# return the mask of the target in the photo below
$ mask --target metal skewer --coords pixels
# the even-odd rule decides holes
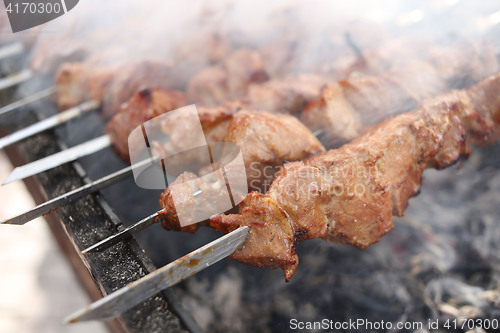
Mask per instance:
[[[23,44],[19,42],[15,42],[0,48],[0,60],[2,60],[11,56],[24,52],[25,48]]]
[[[72,108],[36,123],[23,129],[6,136],[0,139],[0,150],[7,146],[15,143],[34,135],[55,127],[87,112],[98,109],[99,103],[92,100],[83,103],[78,106]]]
[[[56,87],[51,87],[41,91],[21,99],[21,100],[17,101],[5,106],[0,108],[0,116],[7,113],[24,106],[34,102],[50,96],[56,92]]]
[[[149,159],[124,168],[99,179],[91,182],[81,187],[52,199],[45,202],[27,211],[6,220],[0,222],[0,224],[22,225],[38,217],[48,214],[64,205],[71,203],[89,194],[97,191],[120,181],[132,175],[133,173],[133,169],[155,163],[158,159],[154,158],[153,159]]]
[[[111,145],[111,141],[109,135],[105,135],[73,147],[22,166],[16,167],[2,184],[3,185],[32,176],[63,164],[94,153]],[[323,130],[318,130],[313,133],[315,136],[319,136],[323,134]],[[2,139],[0,139],[1,144]]]
[[[89,247],[80,252],[85,255],[92,252],[97,252],[102,251],[119,242],[125,239],[130,237],[137,232],[157,222],[157,219],[159,215],[159,212],[156,212],[131,226],[123,230],[118,233],[107,238]]]
[[[122,288],[93,303],[87,307],[76,312],[65,319],[65,323],[74,323],[82,321],[102,319],[110,318],[140,303],[159,292],[178,283],[228,256],[244,244],[248,236],[249,228],[245,226],[235,230],[196,250]]]
[[[20,180],[29,177],[56,167],[68,162],[70,162],[101,150],[111,145],[111,141],[109,135],[103,135],[103,136],[93,139],[84,143],[65,150],[19,167],[16,167],[9,176],[2,184],[3,185],[7,184],[16,180]]]
[[[102,251],[119,242],[134,235],[134,234],[155,223],[158,221],[159,212],[156,212],[131,226],[103,240],[98,242],[82,251],[80,252],[85,255],[92,252],[97,252]],[[200,190],[193,192],[193,196],[195,197],[201,194],[203,192]]]
[[[25,69],[21,71],[10,75],[4,78],[0,79],[0,90],[3,90],[19,84],[27,81],[32,78],[33,74],[31,70],[27,69]]]

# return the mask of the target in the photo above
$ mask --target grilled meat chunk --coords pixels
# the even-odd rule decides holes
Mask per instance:
[[[289,115],[277,115],[264,112],[251,112],[243,110],[234,114],[223,141],[233,143],[239,146],[243,157],[248,185],[250,190],[265,191],[273,179],[280,166],[286,161],[299,160],[311,155],[325,151],[323,147],[310,131],[294,117]],[[163,226],[170,230],[196,231],[199,225],[190,225],[186,227],[180,228],[170,189],[168,189],[160,196],[160,205],[163,209],[160,213]],[[198,209],[189,190],[194,184],[179,185],[187,192],[182,203],[184,211],[188,211]],[[198,179],[195,188],[218,193],[213,196],[214,201],[220,202],[223,200],[215,200],[217,196],[223,194],[218,187]],[[186,172],[176,180],[174,184],[181,184],[183,180],[194,179],[195,174]],[[208,174],[213,170],[211,165],[200,170],[201,175]],[[239,170],[233,170],[229,167],[225,167],[226,173],[239,172]],[[221,166],[215,163],[214,168],[218,170]]]
[[[300,160],[306,157],[326,151],[318,140],[296,117],[288,115],[278,115],[265,112],[258,112],[240,111],[234,115],[223,142],[235,143],[241,150],[245,164],[249,189],[258,191],[265,192],[274,178],[276,173],[284,162]]]
[[[368,126],[375,124],[390,116],[410,111],[416,107],[421,100],[444,92],[448,89],[458,86],[464,88],[479,77],[494,73],[498,70],[497,63],[493,60],[471,66],[451,66],[447,71],[441,62],[444,56],[435,56],[433,61],[415,61],[392,70],[386,74],[375,76],[364,75],[356,76],[330,84],[323,89],[319,97],[306,106],[301,116],[301,120],[313,131],[321,130],[323,132],[322,141],[327,147],[335,147],[356,137]],[[460,81],[456,76],[461,76]]]
[[[286,164],[266,194],[250,193],[240,205],[239,214],[213,216],[210,220],[210,226],[226,233],[245,225],[250,227],[250,236],[244,245],[230,257],[244,263],[260,267],[283,268],[286,280],[290,279],[298,263],[295,247],[298,242],[317,237],[365,248],[376,242],[393,228],[393,214],[402,215],[410,198],[418,193],[424,168],[444,168],[454,163],[461,156],[467,156],[470,152],[470,144],[488,144],[500,138],[500,73],[466,90],[454,91],[427,101],[414,111],[400,115],[377,126],[361,137],[338,149],[314,156],[303,161]]]
[[[220,104],[227,100],[241,97],[246,93],[248,86],[252,83],[257,83],[266,81],[268,77],[266,73],[260,56],[258,52],[248,49],[239,49],[231,54],[220,64],[206,68],[194,76],[188,86],[188,96],[193,101],[207,105],[215,105]]]
[[[108,119],[116,113],[122,103],[127,101],[133,94],[142,89],[149,87],[154,87],[166,89],[174,89],[178,88],[174,82],[170,80],[171,67],[167,64],[163,62],[152,60],[144,60],[109,66],[95,66],[88,62],[78,63],[65,63],[59,69],[56,76],[57,92],[57,102],[59,109],[63,110],[80,104],[88,99],[92,99],[101,102],[102,113],[105,119]]]
[[[123,159],[128,162],[130,161],[128,142],[128,137],[133,130],[145,122],[155,117],[181,107],[187,105],[187,98],[181,91],[167,91],[155,88],[156,89],[146,89],[137,93],[127,102],[123,104],[107,125],[106,132],[111,138],[115,152]]]
[[[319,96],[322,87],[327,83],[326,79],[320,76],[312,74],[301,74],[287,77],[283,79],[275,79],[259,84],[253,84],[249,86],[248,92],[244,100],[253,108],[259,110],[264,110],[272,112],[287,113],[296,115],[300,113],[306,104]]]

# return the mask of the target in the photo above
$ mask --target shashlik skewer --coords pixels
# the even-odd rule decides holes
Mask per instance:
[[[152,224],[157,217],[152,215],[136,224],[128,229],[126,229],[119,233],[109,237],[106,239],[84,250],[84,253],[101,250],[113,244],[134,232]],[[159,200],[163,208],[159,213],[159,217],[164,218],[163,226],[168,229],[178,229],[179,225],[176,217],[175,206],[171,198],[168,189]],[[199,224],[182,228],[183,231],[188,231],[193,232],[197,230]],[[183,178],[175,182],[181,184],[189,180],[195,176],[191,177]],[[421,88],[420,91],[427,89],[428,90],[437,88],[433,85],[430,87]],[[206,188],[210,191],[210,187]],[[215,192],[213,196],[217,196]],[[275,170],[277,166],[274,166]],[[270,180],[274,178],[273,176]]]
[[[248,163],[254,162],[259,163],[260,167],[271,166],[278,166],[285,160],[297,160],[325,150],[317,139],[294,117],[285,115],[279,117],[263,112],[254,113],[241,111],[236,112],[240,106],[237,102],[217,107],[203,107],[197,108],[207,141],[227,141],[237,143],[245,148]],[[166,107],[164,102],[170,103],[168,99],[173,96],[154,89],[152,93],[144,91],[136,94],[111,121],[107,127],[108,134],[112,139],[116,153],[125,160],[129,160],[128,151],[128,136],[133,129],[154,116],[168,111],[172,107]],[[48,203],[42,204],[29,211],[2,222],[6,224],[23,224],[34,218],[47,213],[64,203],[81,197],[91,190],[87,188],[83,190],[76,190],[71,193],[52,200]],[[182,115],[163,124],[176,140],[184,140],[184,133],[190,129],[177,128],[176,124],[183,122]],[[252,188],[266,187],[273,176],[266,172],[267,177],[262,177],[263,172],[258,171],[255,177],[249,177]],[[269,138],[256,145],[248,139],[254,133],[258,133]],[[280,145],[273,143],[275,137],[278,143],[293,134],[295,139]],[[96,181],[89,187],[96,190],[102,186],[102,181]],[[125,173],[130,174],[130,170],[126,167],[125,171],[116,173],[117,179]],[[114,183],[114,177],[106,180],[106,184]],[[109,142],[105,136],[104,145]],[[250,155],[257,152],[254,157]],[[163,155],[169,153],[164,151]]]
[[[296,89],[295,86],[288,84],[291,80],[273,81],[269,81],[269,84],[250,86],[250,92],[253,89],[257,92],[253,94],[251,92],[248,99],[255,104],[260,106],[262,102],[276,101],[268,104],[277,111],[282,108],[293,112],[294,108],[293,106],[299,105],[311,98],[312,91],[317,91],[322,80],[320,77],[308,76],[299,76],[295,82],[299,81],[298,85],[299,89]],[[267,89],[263,89],[264,87],[269,89],[272,93],[266,93]],[[77,197],[78,190],[73,194]],[[285,103],[280,101],[285,99]],[[317,84],[313,82],[321,82]],[[301,82],[305,84],[302,86]],[[272,87],[279,87],[275,89]],[[313,84],[308,84],[312,82]]]
[[[290,279],[299,261],[294,249],[298,242],[316,237],[365,248],[376,242],[393,228],[392,214],[402,216],[410,198],[418,193],[424,169],[429,168],[441,169],[453,165],[460,157],[469,155],[471,144],[484,145],[494,142],[500,138],[500,73],[466,90],[453,91],[438,98],[428,100],[418,109],[386,121],[352,142],[341,147],[299,162],[287,163],[266,194],[250,193],[241,205],[239,214],[214,216],[210,220],[210,226],[227,233],[247,224],[250,228],[250,236],[243,248],[233,254],[232,258],[247,264],[283,269],[286,280]]]
[[[96,66],[95,62],[110,56],[100,55],[96,60],[91,59],[82,63],[66,63],[61,66],[56,77],[57,85],[57,102],[60,110],[68,110],[44,120],[44,124],[35,124],[11,134],[9,137],[0,138],[0,149],[45,130],[52,128],[78,116],[82,113],[75,113],[75,109],[88,111],[96,109],[100,106],[105,119],[111,118],[119,108],[122,103],[137,91],[147,86],[168,89],[173,87],[180,88],[179,84],[174,84],[175,79],[171,78],[172,74],[172,66],[165,62],[153,60],[134,61],[108,66]],[[232,67],[247,65],[245,75],[241,74],[238,78],[233,79],[235,85],[245,86],[257,80],[255,73],[262,73],[262,64],[258,61],[253,66],[249,66],[243,62],[249,56],[256,58],[255,52],[250,50],[242,49],[229,56],[227,62],[233,64]],[[88,104],[94,107],[88,108]]]
[[[387,116],[409,111],[423,99],[445,91],[450,84],[455,84],[456,76],[463,76],[466,82],[497,68],[496,60],[468,68],[467,74],[461,73],[462,67],[454,68],[445,71],[440,62],[440,58],[436,57],[433,64],[418,61],[394,70],[384,75],[354,77],[329,86],[323,90],[321,98],[310,103],[305,109],[301,118],[312,131],[322,130],[325,134],[325,145],[329,148],[338,144],[338,138],[353,139],[363,127],[380,121]],[[89,89],[81,89],[81,78],[86,66],[68,64],[68,68],[62,68],[58,76],[59,88],[63,91],[58,96],[60,106],[69,106],[91,97],[96,100],[104,100],[102,86],[109,86],[110,76],[122,84],[122,79],[127,81],[129,71],[125,71],[127,75],[115,78],[111,72],[97,70],[95,75],[85,84]],[[16,180],[22,179],[53,167],[58,163],[71,161],[82,156],[80,152],[88,148],[87,143],[68,151],[65,159],[63,151],[52,159],[48,157],[42,160],[14,169],[4,184]],[[262,69],[260,62],[256,61],[250,68],[246,68],[241,75],[236,75],[236,87],[252,82],[254,75],[260,76]],[[248,57],[254,60],[255,56],[250,50],[239,50],[227,63],[226,68],[239,67],[228,64],[245,62]],[[112,85],[110,91],[111,107],[107,107],[104,102],[104,114],[109,113],[105,109],[114,110],[117,106],[116,100],[122,101],[124,97],[116,97]],[[259,104],[258,99],[265,100],[268,96],[264,87],[260,93],[249,95],[251,105]],[[220,95],[211,91],[202,93],[197,96],[210,102],[212,97]],[[149,65],[145,65],[147,77],[153,75]],[[222,89],[221,96],[225,96],[227,89]],[[132,73],[137,73],[137,68],[132,66]],[[88,154],[97,151],[89,149]],[[121,93],[123,89],[119,89],[120,96],[125,96]],[[94,149],[102,149],[102,145]],[[138,88],[133,83],[131,87]],[[140,79],[133,82],[142,82]],[[192,81],[197,81],[196,76]]]
[[[439,58],[430,63],[418,61],[396,68],[389,72],[378,76],[364,76],[336,82],[325,87],[318,98],[307,105],[301,115],[301,120],[312,130],[323,130],[325,134],[321,141],[328,147],[336,147],[355,138],[361,134],[365,128],[378,123],[387,117],[410,111],[418,106],[419,102],[442,93],[452,88],[463,89],[483,78],[498,72],[498,62],[493,58],[488,62],[470,67],[463,64],[455,68],[449,68],[448,64],[442,64]]]
[[[380,124],[353,142],[342,147],[284,167],[267,194],[251,192],[241,206],[239,214],[213,216],[210,220],[211,226],[228,234],[223,237],[243,234],[242,228],[249,228],[247,239],[229,256],[244,263],[260,267],[283,268],[286,280],[290,279],[299,261],[294,249],[299,241],[319,237],[364,248],[376,242],[386,233],[392,229],[392,214],[402,215],[410,197],[418,193],[424,169],[430,167],[441,169],[450,166],[461,156],[467,156],[470,152],[470,144],[488,144],[500,139],[500,73],[466,90],[449,92],[445,95],[426,101],[415,111],[397,116]],[[130,308],[123,305],[130,302],[132,306],[173,284],[161,282],[165,271],[175,270],[177,265],[181,266],[181,273],[189,257],[184,257],[100,300],[68,317],[68,322],[107,318]],[[357,184],[364,186],[364,193],[354,191]],[[362,173],[357,173],[351,167],[361,167]]]
[[[57,93],[61,94],[61,88],[64,96],[81,96],[83,91],[87,91],[87,83],[95,98],[84,98],[78,99],[78,103],[60,103],[60,109],[64,111],[18,131],[0,139],[0,149],[38,133],[62,124],[69,120],[77,117],[86,112],[98,109],[103,107],[107,117],[111,117],[119,108],[121,103],[125,101],[126,96],[130,97],[138,90],[145,87],[145,82],[149,80],[151,84],[159,87],[170,86],[169,81],[162,76],[168,74],[169,66],[160,62],[145,61],[126,63],[122,72],[118,71],[121,67],[103,69],[99,68],[90,69],[87,63],[79,64],[69,64],[68,66],[77,66],[79,75],[70,75],[72,83],[68,86],[63,83],[56,87]],[[65,65],[61,67],[62,77],[66,76]],[[136,74],[127,79],[126,74]],[[64,77],[59,79],[65,81]]]
[[[176,91],[166,91],[159,89],[150,90],[146,89],[136,94],[128,103],[123,105],[107,126],[107,132],[109,133],[104,135],[50,156],[28,164],[21,167],[14,172],[5,180],[3,184],[48,170],[59,165],[69,162],[103,149],[114,144],[119,147],[127,147],[127,138],[131,131],[144,122],[149,120],[159,115],[186,105],[187,101],[183,93]],[[94,104],[92,100],[86,103]],[[125,154],[126,149],[122,149],[123,154]],[[119,129],[115,128],[118,126],[122,127]]]

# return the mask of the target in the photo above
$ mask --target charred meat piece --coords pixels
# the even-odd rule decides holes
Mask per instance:
[[[95,66],[88,62],[80,63],[66,63],[61,66],[56,76],[57,92],[57,102],[60,109],[63,110],[80,104],[88,99],[92,99],[101,102],[102,113],[105,119],[109,119],[119,108],[122,103],[127,101],[132,95],[138,91],[148,87],[156,87],[166,89],[174,89],[178,88],[174,82],[170,80],[171,66],[163,62],[152,60],[143,60],[109,66]]]
[[[228,100],[242,97],[246,92],[249,85],[253,83],[265,82],[269,78],[266,73],[259,53],[249,49],[241,49],[234,52],[230,55],[221,63],[215,66],[209,67],[195,75],[190,81],[188,89],[188,96],[193,101],[207,105],[216,105]]]
[[[470,152],[470,144],[488,144],[500,138],[500,73],[466,90],[450,92],[440,97],[428,100],[419,108],[412,112],[400,115],[379,125],[358,139],[338,149],[314,156],[303,161],[286,164],[266,194],[250,193],[240,205],[240,214],[212,216],[210,226],[226,233],[244,225],[251,227],[250,235],[244,246],[233,254],[231,258],[250,265],[283,269],[286,280],[290,279],[298,263],[295,247],[298,242],[317,237],[336,242],[350,244],[363,249],[376,242],[393,228],[393,214],[402,215],[410,198],[418,193],[424,169],[431,167],[440,169],[455,163],[460,156],[467,156]]]
[[[133,130],[145,122],[160,115],[181,107],[187,105],[187,98],[181,91],[167,91],[159,89],[146,89],[137,93],[127,102],[123,104],[107,125],[106,132],[111,138],[115,152],[123,159],[128,162],[130,160],[128,144],[128,137]]]
[[[246,169],[248,186],[250,190],[266,191],[269,185],[284,162],[299,160],[317,153],[324,152],[324,148],[312,133],[294,117],[289,115],[277,115],[264,112],[252,112],[243,110],[235,113],[223,141],[233,143],[240,147]],[[169,188],[160,196],[160,205],[163,209],[160,213],[163,226],[170,230],[196,231],[199,225],[190,225],[181,229]],[[185,201],[176,204],[182,204],[185,211],[198,209],[188,189],[194,184],[179,185],[186,190]],[[223,200],[215,200],[217,196],[224,194],[215,186],[197,179],[196,190],[209,191],[214,191],[219,194],[213,196],[214,200],[219,202]],[[197,178],[193,173],[186,172],[176,180],[175,184],[182,184],[182,180]],[[213,169],[211,165],[200,170],[201,175],[210,173]],[[226,173],[237,172],[229,167],[225,167]],[[215,164],[214,168],[218,169],[223,166]]]

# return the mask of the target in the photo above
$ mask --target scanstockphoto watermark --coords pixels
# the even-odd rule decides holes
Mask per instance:
[[[381,320],[373,321],[361,318],[342,321],[336,321],[325,318],[319,321],[303,321],[293,318],[289,320],[289,328],[295,331],[299,331],[303,330],[308,331],[319,331],[323,330],[340,332],[345,331],[374,332],[381,331],[393,331],[397,332],[402,331],[431,331],[440,329],[454,332],[458,330],[465,332],[466,331],[480,330],[481,331],[497,331],[500,327],[500,323],[498,319],[484,318],[465,318],[431,319],[427,319],[427,321],[400,321],[394,322]]]
[[[72,9],[78,4],[79,0],[39,0],[35,1],[19,0],[4,0],[5,9],[7,13],[12,30],[14,33],[29,29],[48,22],[57,18],[65,14]]]
[[[376,331],[385,331],[392,330],[397,331],[406,330],[411,331],[422,330],[427,325],[422,322],[413,322],[409,321],[405,322],[393,322],[381,320],[379,321],[372,321],[360,318],[356,319],[351,319],[344,321],[336,321],[325,318],[319,321],[302,321],[292,318],[289,322],[289,327],[291,330],[302,331],[300,330],[309,331],[313,330],[318,331],[322,330],[339,332],[346,331],[371,332]]]

